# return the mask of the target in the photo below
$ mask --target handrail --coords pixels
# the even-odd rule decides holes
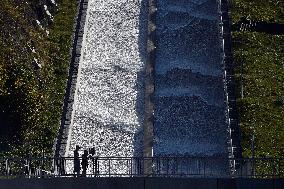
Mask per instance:
[[[51,157],[3,158],[0,158],[0,178],[8,178],[23,177],[27,178],[68,177],[76,177],[80,176],[89,177],[143,177],[147,176],[156,177],[183,177],[228,178],[284,178],[284,158],[275,158],[271,157],[257,158],[235,158],[213,157],[175,157],[171,156],[165,157],[97,157],[89,156],[88,158],[60,157],[55,158]],[[233,175],[230,171],[228,165],[229,161],[234,161],[236,164],[236,169]],[[144,172],[145,161],[150,162],[151,166],[151,172]],[[74,165],[75,161],[80,162],[80,171],[74,172]],[[89,165],[84,168],[83,160]]]

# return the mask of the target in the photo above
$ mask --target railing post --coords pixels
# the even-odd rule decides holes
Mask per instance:
[[[240,165],[241,169],[241,177],[242,179],[243,168],[243,164],[244,164],[242,160]]]
[[[281,165],[280,167],[281,162],[280,164],[281,159],[279,157],[278,162],[278,178],[280,178],[281,174]]]
[[[95,174],[94,169],[94,165],[95,167],[94,162],[95,164],[94,159],[94,157],[93,154],[91,160],[92,158],[92,176],[90,177],[94,177]]]
[[[6,173],[7,178],[8,177],[10,173],[9,161],[7,158],[5,162],[5,166],[6,172],[5,170]]]
[[[203,167],[204,177],[204,179],[206,174],[205,173],[206,166],[205,168],[206,160],[205,158],[204,160]]]
[[[167,157],[166,160],[166,173],[168,177],[169,169],[169,161]]]
[[[98,171],[100,170],[99,163],[99,159],[97,159],[97,164],[96,177],[98,174],[98,177],[100,172]]]
[[[189,159],[187,157],[187,159],[186,163],[187,161],[186,166],[186,175],[189,175]]]
[[[130,161],[131,166],[130,164],[131,167],[130,170],[130,175],[133,176],[132,171],[133,173],[132,168],[133,170],[133,158],[131,156]]]
[[[110,158],[108,158],[109,161],[108,162],[109,171],[108,169],[109,174],[109,178],[110,176]]]

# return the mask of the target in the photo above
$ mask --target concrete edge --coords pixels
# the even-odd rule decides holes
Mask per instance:
[[[55,157],[64,156],[66,153],[66,147],[68,147],[71,129],[70,128],[72,124],[72,116],[74,107],[76,88],[77,81],[79,69],[79,63],[82,56],[81,55],[83,50],[82,46],[84,45],[83,40],[84,42],[84,33],[86,18],[88,7],[88,0],[77,0],[77,14],[75,18],[73,27],[72,46],[70,50],[70,54],[71,56],[70,60],[68,77],[64,100],[62,113],[60,126],[58,134],[55,140],[53,149]]]
[[[81,82],[80,81],[81,66],[82,66],[81,62],[83,61],[83,57],[84,49],[86,41],[86,34],[88,34],[84,31],[87,31],[89,17],[90,5],[88,2],[88,0],[83,0],[87,5],[86,9],[82,9],[85,13],[85,18],[81,18],[84,19],[85,19],[84,25],[80,26],[83,28],[83,35],[82,40],[80,46],[81,46],[80,53],[80,58],[79,60],[77,80],[75,91],[73,94],[74,98],[73,108],[69,111],[72,111],[70,124],[69,126],[67,143],[66,145],[64,157],[65,156],[67,157],[69,152],[70,144],[71,137],[73,125],[74,116],[76,108],[75,106],[75,102],[77,98],[78,87],[77,83]]]
[[[155,56],[155,40],[153,37],[155,34],[155,30],[153,27],[154,22],[153,17],[155,17],[156,8],[156,4],[155,0],[147,0],[148,21],[147,26],[148,27],[147,34],[147,57],[145,69],[145,90],[144,99],[145,105],[144,109],[143,136],[143,157],[153,157],[153,130],[154,114],[154,110],[153,95],[155,88],[154,80]],[[152,165],[151,161],[144,161],[144,174],[151,174],[152,169]]]
[[[236,100],[235,85],[236,85],[234,77],[234,69],[233,58],[232,47],[231,26],[231,22],[229,14],[229,10],[230,0],[217,0],[219,4],[219,15],[221,19],[221,23],[220,24],[222,29],[221,33],[223,46],[223,60],[222,64],[224,73],[224,88],[225,96],[229,96],[225,100],[227,107],[226,111],[228,122],[228,128],[230,136],[230,142],[228,147],[232,150],[230,153],[233,158],[242,158],[241,136],[239,122],[239,117],[237,109]]]

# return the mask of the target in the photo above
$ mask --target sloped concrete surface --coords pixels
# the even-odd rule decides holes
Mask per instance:
[[[76,145],[82,146],[80,153],[82,155],[82,150],[94,147],[96,151],[96,155],[105,157],[114,156],[133,156],[142,153],[142,141],[143,131],[142,127],[144,106],[144,87],[143,82],[144,60],[146,52],[146,47],[143,35],[146,35],[147,29],[146,23],[147,19],[145,11],[146,7],[143,0],[133,0],[129,1],[123,0],[89,0],[87,21],[84,33],[84,39],[80,64],[71,131],[69,138],[69,148],[67,149],[66,156],[73,156],[73,151]],[[68,168],[73,169],[70,163]],[[126,170],[117,170],[118,173]]]
[[[169,0],[157,0],[157,17],[156,21],[157,29],[157,46],[155,90],[155,112],[154,135],[154,156],[165,156],[169,155],[188,156],[209,156],[228,157],[228,151],[227,146],[228,136],[225,112],[224,92],[222,76],[222,51],[218,26],[219,21],[218,12],[218,5],[216,0],[183,0],[179,1]],[[220,170],[228,164],[224,161],[223,165],[219,162]]]

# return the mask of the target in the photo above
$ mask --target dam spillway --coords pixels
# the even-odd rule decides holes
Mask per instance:
[[[153,156],[187,156],[228,157],[228,127],[226,122],[222,62],[222,49],[219,29],[218,4],[217,0],[183,0],[179,1],[171,0],[156,0],[157,12],[155,21],[156,31],[155,77],[154,82],[155,88],[153,96],[154,111],[153,128]],[[119,0],[109,1],[89,0],[86,25],[84,31],[84,41],[82,46],[76,94],[66,151],[65,156],[72,156],[76,145],[82,146],[82,150],[94,147],[97,155],[102,157],[119,156],[142,156],[143,148],[143,120],[144,116],[145,68],[147,56],[147,2],[142,0],[123,1]],[[213,169],[228,170],[227,164],[223,162],[218,162]],[[112,168],[120,172],[124,171],[114,165]],[[68,168],[73,169],[70,163]],[[130,169],[126,164],[125,169]]]
[[[155,69],[155,112],[154,135],[154,155],[175,155],[206,156],[218,155],[222,154],[227,158],[227,144],[228,138],[225,114],[225,106],[223,80],[223,71],[221,65],[222,59],[221,55],[222,51],[218,26],[219,21],[218,10],[218,5],[216,0],[183,0],[179,1],[169,0],[157,0],[157,16],[156,20],[157,30],[156,34],[157,42]]]
[[[141,155],[142,151],[143,129],[142,125],[144,106],[143,102],[144,96],[143,78],[144,62],[146,51],[146,31],[147,27],[146,6],[143,1],[139,0],[128,1],[116,0],[89,0],[87,17],[82,48],[76,94],[68,144],[65,155],[72,156],[76,145],[80,146],[81,150],[95,147],[96,155],[105,157],[114,156],[136,156]]]

